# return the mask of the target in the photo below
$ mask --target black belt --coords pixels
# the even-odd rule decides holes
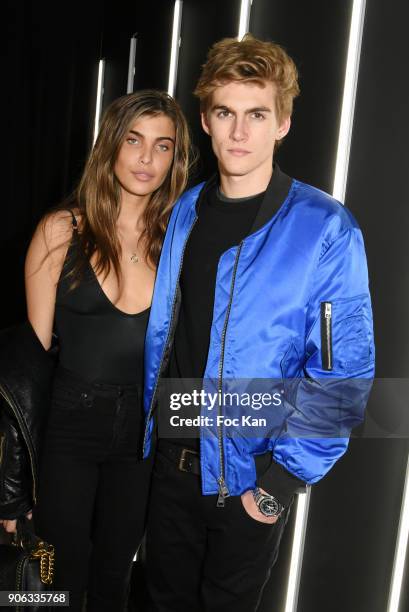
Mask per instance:
[[[192,449],[182,447],[171,443],[163,439],[161,439],[158,444],[157,451],[165,456],[178,466],[179,470],[197,475],[201,475],[200,462],[200,456],[198,452]]]

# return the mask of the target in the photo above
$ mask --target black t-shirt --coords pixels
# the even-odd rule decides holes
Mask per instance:
[[[181,294],[181,306],[168,368],[167,378],[188,378],[203,379],[208,356],[217,270],[220,256],[230,248],[239,244],[250,232],[264,196],[264,192],[250,197],[234,199],[226,198],[216,186],[209,190],[201,202],[197,219],[187,243],[180,280]],[[172,442],[198,450],[200,439],[196,438],[174,438]]]

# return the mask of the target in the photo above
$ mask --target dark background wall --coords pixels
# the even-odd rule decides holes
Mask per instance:
[[[71,189],[80,176],[92,139],[92,122],[94,115],[98,63],[102,34],[102,16],[97,2],[53,4],[42,2],[15,2],[9,1],[4,23],[7,28],[6,72],[3,76],[3,97],[5,101],[5,112],[3,116],[3,129],[6,136],[4,150],[5,167],[0,250],[1,271],[9,298],[1,300],[2,327],[17,321],[25,316],[23,277],[24,256],[28,241],[35,224],[46,209],[58,203]]]
[[[59,202],[75,185],[92,142],[98,59],[105,56],[106,70],[103,107],[126,91],[130,37],[137,32],[135,88],[167,88],[173,9],[172,0],[90,2],[51,5],[40,2],[12,2],[8,3],[5,97],[6,156],[0,258],[4,285],[0,325],[4,327],[24,318],[23,265],[26,246],[36,222],[47,208]],[[363,229],[370,273],[377,351],[377,377],[382,378],[408,378],[409,334],[407,313],[409,308],[407,237],[409,233],[408,182],[409,82],[405,75],[409,46],[406,30],[409,19],[409,4],[404,0],[368,0],[364,31],[346,201]],[[355,434],[347,454],[321,483],[313,488],[300,589],[299,612],[384,612],[386,607],[409,443],[381,420],[394,408],[387,395],[380,401],[372,400],[367,412],[383,424],[382,438],[365,438],[365,427]],[[308,3],[297,0],[253,0],[250,29],[255,35],[281,43],[295,59],[300,71],[301,96],[296,102],[292,129],[278,155],[280,165],[288,173],[331,193],[333,180],[352,0],[317,0]],[[237,35],[240,0],[184,0],[178,80],[176,95],[190,122],[194,139],[202,154],[195,179],[199,180],[216,168],[207,137],[201,132],[197,102],[191,94],[209,46],[220,37]],[[281,556],[267,585],[260,612],[282,611],[294,515],[283,540]],[[407,598],[401,612],[409,609]]]

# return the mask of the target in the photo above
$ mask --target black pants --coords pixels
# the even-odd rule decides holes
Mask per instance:
[[[122,386],[101,384],[87,384],[66,370],[59,369],[56,376],[40,474],[39,499],[34,511],[34,522],[38,535],[55,546],[55,574],[53,589],[70,591],[70,612],[81,612],[85,592],[87,592],[87,612],[122,612],[126,607],[130,574],[133,558],[143,535],[151,470],[151,460],[141,461],[141,439],[143,423],[141,389],[135,385]]]
[[[216,495],[202,496],[199,476],[180,471],[174,463],[161,453],[159,441],[153,474],[147,531],[147,570],[152,612],[253,612],[257,610],[263,587],[269,577],[270,571],[278,555],[279,544],[288,515],[288,508],[274,524],[267,524],[256,521],[247,514],[242,504],[240,496],[226,498],[224,508],[216,508]]]

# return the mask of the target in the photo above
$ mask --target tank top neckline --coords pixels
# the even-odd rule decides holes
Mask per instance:
[[[87,258],[87,264],[89,269],[91,273],[91,277],[96,285],[99,293],[106,303],[110,306],[112,310],[121,315],[125,317],[137,318],[147,314],[150,310],[150,306],[143,310],[136,313],[128,313],[118,308],[109,298],[106,294],[101,285],[98,279],[94,269],[90,261]],[[78,247],[78,226],[76,218],[72,210],[69,209],[72,216],[72,222],[73,232],[70,243],[69,250],[74,246]]]
[[[150,311],[150,306],[143,310],[136,313],[128,313],[122,310],[115,305],[109,298],[106,294],[101,285],[98,279],[94,269],[90,261],[88,259],[88,266],[91,272],[92,277],[98,288],[99,293],[110,306],[113,310],[120,314],[126,317],[131,317],[135,318],[140,317],[144,315]]]

